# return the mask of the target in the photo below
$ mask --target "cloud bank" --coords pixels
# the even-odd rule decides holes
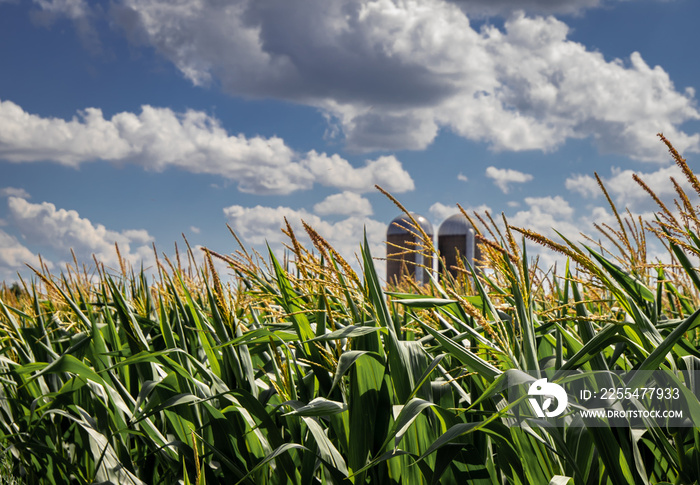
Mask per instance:
[[[10,282],[15,279],[18,272],[23,272],[27,269],[25,264],[29,264],[36,268],[40,268],[40,261],[38,256],[25,246],[15,237],[0,229],[0,281]],[[51,269],[54,264],[45,261]]]
[[[113,268],[119,268],[119,263],[114,244],[118,244],[122,258],[135,265],[143,263],[147,266],[153,261],[152,243],[154,238],[144,229],[116,231],[108,229],[103,224],[95,224],[89,220],[80,216],[76,211],[56,208],[54,204],[46,202],[36,204],[17,197],[8,197],[9,218],[12,224],[24,238],[39,246],[50,248],[68,260],[70,259],[70,249],[73,249],[79,261],[90,262],[94,254],[99,261]],[[5,236],[0,243],[0,259],[6,267],[15,268],[23,261],[35,262],[38,258],[28,249],[20,246],[16,239]]]
[[[554,150],[569,139],[591,138],[601,151],[618,153],[641,160],[668,161],[653,135],[662,130],[683,153],[700,151],[700,134],[683,132],[682,123],[700,118],[693,90],[678,91],[664,68],[649,66],[638,52],[631,53],[628,59],[609,59],[568,38],[569,26],[556,18],[512,14],[501,29],[488,25],[476,30],[461,7],[468,11],[489,5],[510,10],[516,0],[498,2],[427,0],[420,2],[396,2],[388,0],[311,0],[303,2],[237,0],[229,2],[210,0],[175,3],[162,0],[125,0],[113,8],[113,15],[131,40],[153,47],[197,86],[215,82],[232,95],[287,100],[319,108],[340,131],[349,147],[363,151],[426,148],[443,128],[470,140],[488,143],[495,150]],[[565,12],[598,5],[598,0],[560,1],[528,0],[525,5],[548,12]]]
[[[376,183],[393,192],[405,192],[414,188],[413,180],[394,156],[385,156],[366,161],[364,166],[356,168],[340,156],[310,151],[305,154],[296,153],[280,137],[250,137],[229,135],[216,119],[200,111],[174,112],[169,109],[144,105],[140,114],[123,112],[106,119],[99,108],[87,108],[70,120],[42,117],[28,113],[15,103],[0,100],[0,158],[15,163],[43,161],[48,160],[75,167],[83,163],[100,160],[116,163],[132,163],[149,170],[159,171],[174,168],[194,173],[219,175],[237,182],[240,191],[259,194],[286,194],[311,188],[315,183],[357,192],[371,191]]]
[[[280,249],[283,242],[288,243],[288,239],[281,231],[285,224],[284,220],[285,216],[299,239],[311,250],[312,246],[301,222],[303,220],[322,236],[351,264],[359,271],[354,254],[358,254],[365,230],[374,257],[384,257],[386,253],[384,245],[387,227],[385,223],[367,217],[352,215],[336,222],[330,222],[310,212],[282,206],[274,207],[261,206],[249,207],[233,205],[222,210],[233,230],[248,243],[254,245],[262,245],[268,242],[273,248]],[[385,265],[379,261],[376,266],[379,273],[384,275]]]
[[[617,167],[611,167],[609,175],[599,174],[606,189],[620,209],[629,208],[633,211],[645,211],[658,210],[657,205],[642,187],[633,179],[633,175],[638,175],[656,195],[673,210],[672,200],[679,197],[671,180],[672,177],[684,190],[692,203],[697,204],[700,200],[680,168],[675,165],[648,172],[643,172],[627,169],[623,170]],[[566,181],[566,188],[590,199],[602,197],[603,193],[594,177],[587,175],[577,175],[570,176]]]

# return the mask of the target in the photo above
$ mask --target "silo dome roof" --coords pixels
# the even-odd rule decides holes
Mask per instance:
[[[387,230],[387,236],[405,234],[411,232],[417,232],[412,228],[413,224],[407,214],[402,214],[391,221]],[[411,211],[411,214],[425,232],[432,237],[434,233],[433,231],[433,227],[429,220],[422,216]]]
[[[445,236],[467,235],[469,231],[474,229],[465,215],[460,212],[449,217],[443,221],[438,230],[438,237]]]

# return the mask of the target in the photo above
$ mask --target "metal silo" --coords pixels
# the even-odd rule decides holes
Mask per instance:
[[[405,276],[411,277],[416,283],[426,284],[430,281],[429,274],[433,266],[433,259],[431,255],[427,254],[424,247],[420,242],[420,238],[415,235],[419,232],[414,228],[408,215],[404,214],[395,218],[390,224],[387,230],[387,281],[391,284],[396,284]],[[411,212],[412,217],[416,220],[426,234],[432,239],[434,235],[432,224],[424,217],[415,213]]]
[[[441,257],[445,262],[445,268],[440,268],[441,273],[445,273],[445,269],[451,273],[453,277],[457,277],[457,271],[455,268],[458,262],[458,258],[465,258],[473,267],[476,253],[475,240],[475,231],[468,219],[461,213],[457,213],[446,219],[440,226],[438,232],[438,250]]]

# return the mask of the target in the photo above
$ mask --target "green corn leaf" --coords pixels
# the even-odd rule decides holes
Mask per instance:
[[[324,335],[313,338],[308,342],[323,341],[330,341],[350,338],[362,336],[377,332],[386,333],[388,331],[384,328],[371,326],[361,326],[352,325],[330,332]]]
[[[562,371],[577,369],[582,365],[599,355],[600,351],[611,344],[614,338],[620,330],[621,326],[612,324],[608,324],[601,330],[577,352],[567,360],[559,370]]]
[[[666,358],[667,355],[686,333],[700,325],[700,310],[698,310],[675,328],[664,340],[639,366],[637,370],[656,370]],[[634,380],[629,386],[634,386]]]
[[[309,430],[317,444],[320,458],[326,463],[335,475],[339,475],[344,478],[349,474],[345,460],[343,458],[331,441],[325,434],[323,429],[315,418],[311,417],[302,417]]]
[[[282,416],[288,416],[295,415],[305,417],[330,416],[331,415],[341,413],[347,410],[347,405],[344,403],[329,400],[322,397],[317,397],[308,403],[308,404],[297,407],[292,411],[285,414]],[[288,402],[282,404],[290,404]]]
[[[436,406],[437,404],[417,398],[413,398],[405,405],[400,407],[400,411],[395,421],[390,430],[385,443],[380,449],[384,449],[390,440],[394,439],[394,449],[397,449],[404,435],[408,430],[412,423],[417,419],[421,412],[430,407]]]
[[[245,482],[253,484],[248,478],[268,463],[283,454],[295,449],[307,451],[311,451],[309,449],[299,444],[293,443],[285,443],[277,448],[269,454],[254,467],[242,478],[235,483],[235,485]]]
[[[471,370],[477,372],[491,382],[502,373],[499,369],[477,356],[464,347],[458,344],[449,338],[441,334],[423,322],[419,322],[422,328],[433,336],[440,344],[445,351],[456,358]]]
[[[587,246],[583,245],[588,251],[603,267],[624,290],[628,294],[633,296],[638,304],[642,305],[645,301],[653,303],[655,300],[655,295],[641,280],[626,272],[617,265],[609,260],[599,253]]]
[[[44,365],[42,370],[33,376],[33,380],[46,374],[53,374],[67,372],[78,376],[84,379],[88,379],[101,385],[105,385],[104,380],[91,368],[71,354],[64,354],[57,360],[49,364]],[[26,367],[23,369],[18,367],[17,372],[22,372],[26,371]]]
[[[568,485],[573,482],[573,478],[565,476],[560,475],[556,475],[551,478],[549,485]]]
[[[194,301],[190,292],[182,279],[181,275],[177,273],[179,281],[187,302],[187,307],[188,313],[197,330],[197,338],[205,352],[212,371],[217,377],[221,377],[221,357],[219,352],[214,348],[216,343],[213,337],[213,333],[206,322],[206,318],[201,311],[199,307]]]
[[[92,451],[93,460],[96,460],[95,467],[95,480],[101,483],[115,483],[129,485],[145,485],[145,483],[127,469],[120,461],[115,451],[108,440],[97,428],[96,424],[89,414],[83,409],[78,406],[75,406],[81,416],[75,416],[67,412],[57,409],[48,411],[49,413],[61,415],[73,421],[83,429],[88,436],[89,446]]]
[[[338,362],[332,385],[331,392],[339,382],[341,378],[347,373],[351,366],[355,363],[357,359],[366,354],[374,356],[377,360],[381,361],[381,357],[378,356],[367,351],[359,351],[352,350],[343,353]]]

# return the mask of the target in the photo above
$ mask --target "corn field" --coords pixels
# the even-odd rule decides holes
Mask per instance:
[[[228,256],[205,249],[202,265],[188,247],[186,265],[160,256],[154,276],[124,266],[112,273],[99,266],[92,272],[70,265],[59,276],[37,267],[33,280],[0,291],[0,441],[3,453],[0,483],[229,484],[603,484],[700,483],[700,428],[688,427],[532,426],[513,425],[506,396],[506,378],[524,370],[551,376],[559,370],[665,370],[682,380],[682,371],[699,371],[700,275],[695,267],[700,253],[700,219],[689,197],[675,180],[677,199],[670,210],[642,180],[635,179],[659,205],[655,220],[646,221],[617,210],[608,196],[617,225],[599,225],[602,241],[589,238],[580,244],[562,236],[558,241],[483,214],[467,214],[477,231],[483,259],[478,269],[461,266],[457,276],[435,277],[430,285],[386,288],[378,277],[366,238],[359,246],[362,271],[356,272],[313,228],[305,226],[314,247],[304,247],[287,224],[289,262],[240,248]],[[527,252],[534,244],[556,252],[567,262],[563,268],[542,268]],[[648,261],[647,237],[662,242],[668,261]],[[700,181],[662,136],[695,191],[700,195]],[[691,422],[700,424],[700,400],[688,403]],[[213,260],[226,262],[234,279],[217,274]],[[422,251],[436,251],[424,233]],[[697,397],[700,383],[685,383]]]

